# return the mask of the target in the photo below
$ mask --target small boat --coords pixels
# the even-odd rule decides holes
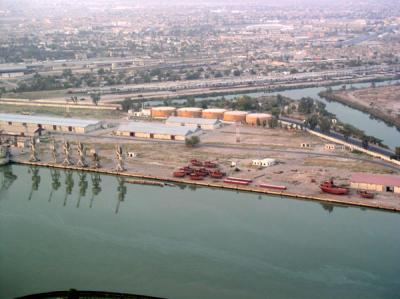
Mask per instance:
[[[358,189],[357,194],[364,198],[370,199],[374,198],[375,194],[374,196],[374,193],[366,191],[367,190],[359,190]]]
[[[234,177],[227,177],[228,180],[239,181],[251,183],[252,181],[251,179],[247,179]]]
[[[196,159],[193,159],[190,161],[193,166],[203,166],[203,163],[200,161]]]
[[[224,175],[225,177],[225,173],[222,172],[218,170],[210,172],[210,177],[215,178],[221,179]]]
[[[191,174],[190,177],[191,180],[203,180],[204,178],[205,177],[195,174]]]
[[[259,187],[271,189],[280,190],[286,190],[287,188],[286,186],[280,185],[274,185],[261,183],[260,185],[259,183]]]
[[[204,164],[205,167],[208,168],[216,168],[217,166],[217,164],[213,162],[209,161],[205,161]]]
[[[242,185],[246,185],[246,186],[250,184],[250,182],[246,181],[233,180],[228,178],[227,178],[222,182],[230,184]]]
[[[349,193],[349,189],[344,187],[336,186],[331,179],[330,181],[326,181],[320,184],[320,188],[323,192],[338,195],[345,195]]]
[[[176,177],[185,177],[186,173],[187,172],[179,170],[174,172],[173,171],[173,176]]]

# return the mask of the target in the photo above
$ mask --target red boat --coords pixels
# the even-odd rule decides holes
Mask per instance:
[[[204,178],[205,177],[195,174],[191,174],[190,177],[191,180],[203,180]]]
[[[203,163],[200,161],[196,159],[193,159],[190,161],[193,166],[203,166]]]
[[[210,172],[210,175],[212,178],[216,178],[220,179],[226,174],[218,170],[217,170],[215,171]]]
[[[349,193],[349,189],[344,187],[337,186],[333,183],[332,179],[331,181],[326,181],[321,184],[320,183],[320,188],[323,192],[338,195],[345,195]]]
[[[240,185],[248,185],[251,183],[248,181],[244,181],[234,180],[227,178],[222,182],[226,183]]]
[[[210,168],[216,168],[217,166],[217,164],[213,162],[209,161],[205,161],[204,164],[205,167]]]
[[[176,177],[185,177],[186,173],[187,172],[179,170],[174,172],[173,171],[173,176]]]
[[[253,181],[250,179],[246,179],[234,177],[229,177],[227,178],[228,180],[239,181],[251,183]]]
[[[286,186],[274,185],[266,184],[263,183],[259,184],[259,187],[272,189],[281,190],[285,190],[287,189]]]
[[[365,198],[370,199],[374,198],[374,193],[363,190],[358,190],[357,193],[358,194],[362,197]]]

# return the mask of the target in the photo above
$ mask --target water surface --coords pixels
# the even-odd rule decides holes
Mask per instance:
[[[31,293],[69,289],[102,290],[143,294],[173,298],[306,298],[397,298],[400,291],[400,236],[398,232],[400,225],[400,215],[374,210],[324,205],[315,202],[202,188],[165,188],[124,184],[115,177],[56,171],[42,168],[34,169],[14,165],[0,168],[0,298],[11,298]]]

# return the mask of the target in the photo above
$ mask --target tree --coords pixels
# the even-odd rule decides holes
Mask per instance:
[[[276,128],[278,125],[278,119],[275,117],[273,117],[268,120],[268,124],[269,128]]]
[[[314,105],[314,101],[312,98],[308,97],[304,97],[300,99],[298,109],[299,112],[305,114],[309,114],[313,111]]]
[[[188,97],[188,99],[186,101],[186,106],[189,107],[194,107],[196,104],[195,99],[192,97]]]
[[[62,73],[62,77],[67,78],[72,76],[72,70],[70,69],[64,69]]]
[[[305,123],[310,129],[314,130],[318,124],[318,116],[315,114],[311,115],[311,116],[307,118]]]
[[[91,94],[90,95],[90,96],[92,100],[93,104],[97,106],[101,98],[101,97],[100,93],[93,93]]]
[[[131,109],[132,109],[133,104],[133,100],[130,98],[125,98],[121,103],[121,107],[122,111],[126,112]]]
[[[330,131],[331,126],[331,122],[329,118],[324,117],[320,117],[318,123],[319,126],[322,132],[327,133]]]
[[[271,114],[276,118],[278,118],[281,113],[281,110],[278,108],[276,107],[271,110]]]
[[[400,156],[400,146],[398,147],[396,147],[395,150],[395,154],[399,160]]]
[[[284,103],[284,102],[283,98],[281,94],[278,94],[276,98],[276,102],[279,107],[282,107]]]
[[[200,142],[200,138],[197,136],[191,136],[190,138],[186,138],[185,141],[185,145],[189,147],[193,147],[197,146]]]
[[[71,96],[71,98],[69,100],[75,104],[79,103],[78,102],[78,97],[76,96]]]
[[[344,125],[342,132],[342,133],[344,137],[345,141],[349,141],[348,140],[351,135],[351,129],[348,125]]]

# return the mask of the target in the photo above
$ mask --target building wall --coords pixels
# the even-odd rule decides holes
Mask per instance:
[[[173,140],[172,137],[174,135],[167,134],[153,134],[153,139],[168,140]],[[138,132],[134,132],[135,134],[134,138],[135,137],[140,138],[145,138],[149,139],[151,138],[151,134],[149,133]],[[116,134],[120,136],[130,137],[130,133],[132,132],[122,131],[117,131]],[[185,136],[179,135],[175,135],[174,134],[175,138],[174,140],[180,141],[184,141],[185,140]]]
[[[200,127],[196,124],[189,123],[173,122],[168,122],[165,124],[169,125],[178,126],[185,126],[196,129],[198,128],[205,130],[213,130],[219,126],[211,125],[200,125]]]
[[[10,125],[6,122],[0,121],[0,129],[8,133],[22,135],[22,134],[27,135],[33,135],[35,131],[39,128],[37,124],[26,123],[25,127],[23,124],[24,123],[14,122]],[[67,132],[83,134],[97,129],[101,127],[101,123],[96,124],[83,127],[71,126],[71,132],[69,126],[60,126],[56,125],[55,127],[52,125],[42,125],[42,128],[48,132]]]

